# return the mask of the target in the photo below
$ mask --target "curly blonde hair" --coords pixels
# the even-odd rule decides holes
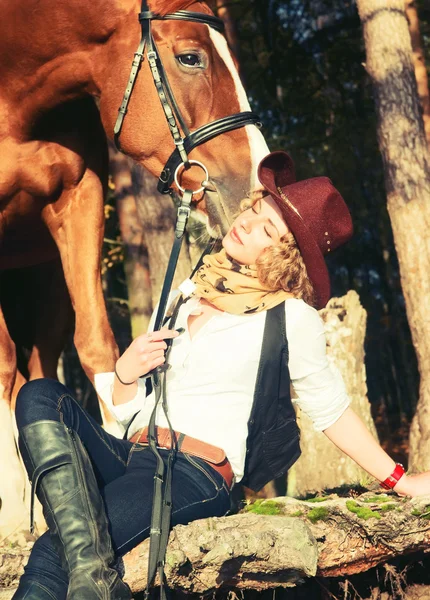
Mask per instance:
[[[290,293],[295,297],[303,300],[308,304],[312,306],[316,306],[317,302],[316,294],[313,285],[308,276],[307,269],[299,249],[295,238],[292,232],[288,231],[288,233],[281,237],[280,242],[265,249],[256,262],[258,278],[262,284],[274,291],[282,289]],[[254,205],[258,199],[251,199],[247,198],[241,202],[240,207],[241,211],[246,210]]]

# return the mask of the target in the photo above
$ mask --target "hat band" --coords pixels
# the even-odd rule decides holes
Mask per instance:
[[[290,208],[294,211],[301,220],[303,220],[303,219],[301,215],[297,209],[291,202],[283,190],[278,186],[277,185],[277,190],[281,197],[285,202],[288,206]]]

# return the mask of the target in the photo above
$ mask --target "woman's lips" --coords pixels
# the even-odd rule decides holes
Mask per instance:
[[[242,245],[243,245],[243,243],[238,234],[236,229],[234,228],[233,227],[230,234],[234,242],[238,243]]]

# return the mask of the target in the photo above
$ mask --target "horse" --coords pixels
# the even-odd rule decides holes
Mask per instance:
[[[53,265],[60,260],[65,280],[56,287],[40,285],[37,292],[42,301],[32,302],[32,290],[27,290],[26,323],[38,322],[29,352],[28,371],[23,378],[17,371],[16,347],[6,315],[0,306],[0,409],[2,428],[0,447],[2,459],[0,535],[22,527],[24,478],[18,474],[18,460],[13,435],[12,395],[24,380],[54,375],[70,315],[70,302],[75,316],[74,340],[83,368],[92,382],[95,373],[111,371],[119,353],[106,314],[100,275],[100,260],[104,221],[103,204],[107,178],[106,135],[113,140],[120,106],[136,47],[140,49],[137,0],[113,0],[108,4],[99,0],[70,0],[64,3],[53,0],[0,0],[2,18],[0,44],[0,74],[2,82],[0,97],[0,270],[21,269],[24,277],[28,266]],[[183,117],[178,129],[196,129],[240,111],[251,110],[224,36],[208,22],[213,13],[205,3],[188,0],[151,0],[145,14],[157,15],[150,25],[163,67]],[[259,160],[269,152],[261,133],[253,124],[225,131],[193,149],[188,148],[192,161],[180,149],[185,166],[194,165],[183,173],[180,184],[191,189],[200,188],[203,174],[198,164],[204,164],[209,171],[198,207],[208,214],[210,227],[218,224],[224,232],[246,193],[258,189],[256,173]],[[175,147],[171,139],[172,119],[168,123],[160,101],[160,90],[153,84],[154,68],[145,56],[136,69],[137,77],[127,106],[121,114],[122,125],[119,138],[121,150],[158,177]],[[191,19],[183,19],[185,9],[198,16]],[[2,287],[0,301],[13,291]],[[108,412],[102,409],[105,425],[109,426]],[[183,17],[169,19],[172,13]]]

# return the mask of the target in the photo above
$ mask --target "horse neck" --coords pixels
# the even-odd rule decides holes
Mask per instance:
[[[26,122],[30,123],[41,110],[46,110],[65,101],[88,94],[98,97],[106,68],[109,62],[109,41],[118,24],[129,20],[134,14],[135,33],[132,37],[138,41],[139,31],[136,14],[139,9],[139,0],[112,0],[108,3],[97,0],[70,0],[66,3],[55,0],[19,0],[7,4],[0,39],[0,76],[3,82],[2,89],[6,91],[6,102],[21,112],[18,120],[25,126]],[[8,27],[6,22],[13,23],[15,27]]]

